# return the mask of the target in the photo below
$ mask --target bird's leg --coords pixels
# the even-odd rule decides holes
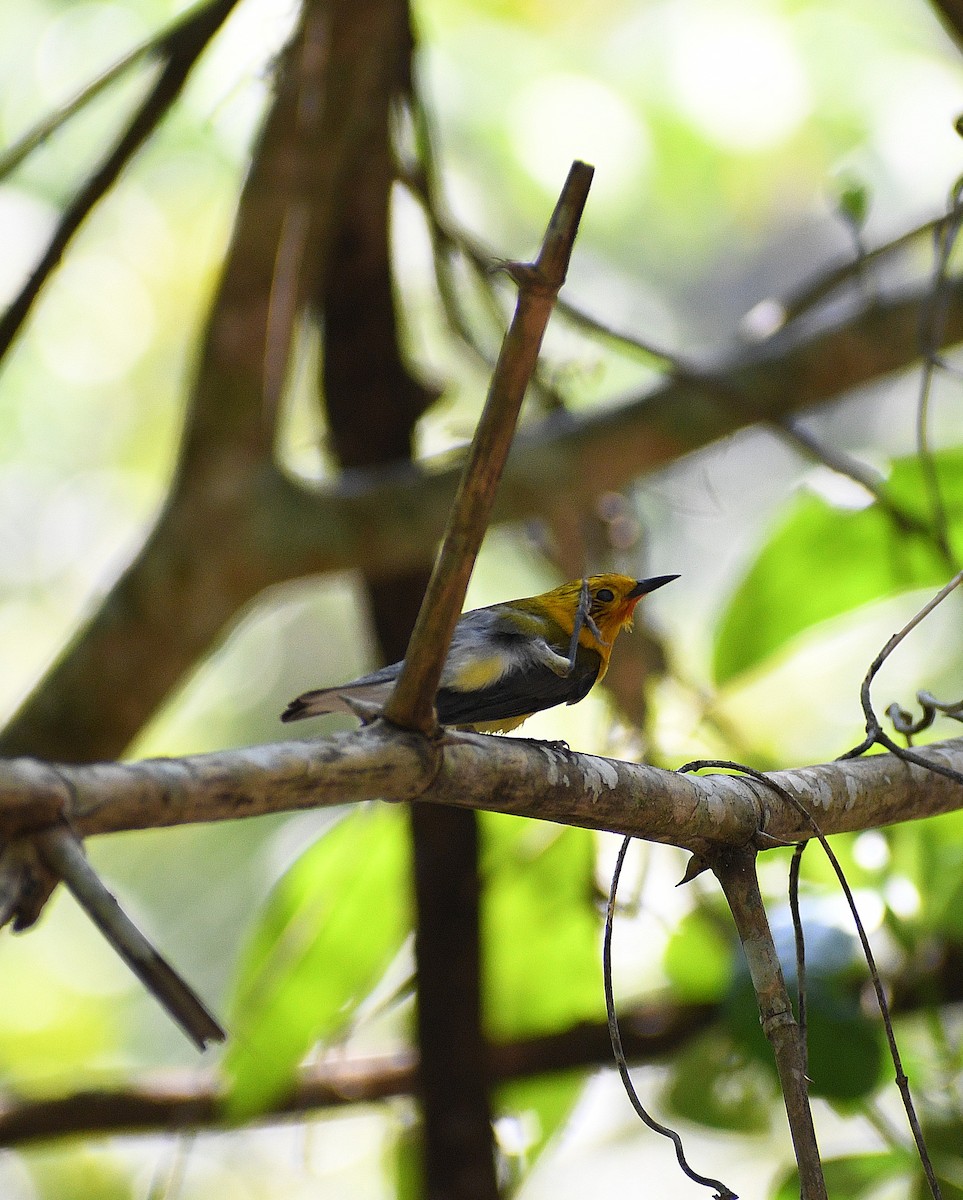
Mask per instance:
[[[531,643],[531,653],[536,660],[560,677],[565,678],[570,674],[574,666],[574,657],[567,657],[554,650],[545,640],[540,638]]]
[[[563,740],[553,739],[545,739],[525,737],[515,737],[513,740],[527,743],[532,745],[551,750],[557,753],[571,753],[571,748],[567,742]]]
[[[591,615],[591,598],[587,578],[583,578],[579,601],[575,614],[567,655],[560,654],[541,638],[533,644],[532,649],[536,658],[561,678],[569,676],[575,668],[580,635],[583,628],[589,629],[600,645],[608,645]]]
[[[600,645],[608,645],[591,615],[591,597],[587,578],[583,577],[581,587],[579,601],[574,618],[573,629],[569,645],[568,658],[569,666],[566,674],[570,673],[574,668],[582,628],[588,628]]]

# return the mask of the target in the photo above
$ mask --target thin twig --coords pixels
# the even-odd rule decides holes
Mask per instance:
[[[549,224],[538,258],[534,264],[516,264],[509,270],[520,287],[516,312],[504,341],[452,510],[442,549],[431,578],[397,684],[385,707],[385,718],[404,727],[430,732],[436,725],[432,705],[453,631],[461,612],[468,581],[491,514],[496,489],[512,440],[520,407],[535,364],[557,292],[563,285],[572,248],[594,171],[592,167],[578,161],[572,166]]]
[[[620,348],[636,353],[645,358],[657,360],[671,375],[682,380],[689,380],[697,373],[695,368],[687,365],[684,359],[678,354],[596,317],[577,303],[567,299],[560,299],[558,307],[559,313],[567,318],[572,325],[612,343]]]
[[[455,276],[455,259],[461,258],[477,285],[477,291],[500,338],[504,338],[507,321],[494,286],[495,277],[507,266],[506,261],[453,220],[447,210],[435,150],[436,140],[431,112],[417,94],[410,98],[409,113],[415,133],[415,161],[398,165],[398,178],[422,209],[431,242],[436,285],[446,319],[465,347],[491,371],[495,365],[495,357],[483,344],[473,327],[463,300],[464,284]],[[564,406],[564,401],[536,362],[529,386],[551,411]],[[565,302],[557,297],[556,308],[561,312]]]
[[[827,1195],[808,1093],[808,1055],[806,1041],[804,985],[805,967],[803,931],[798,908],[798,871],[802,848],[798,848],[790,876],[790,894],[796,945],[797,981],[800,1021],[796,1022],[761,896],[755,865],[756,848],[748,847],[720,850],[708,860],[726,896],[744,950],[758,1004],[763,1030],[771,1046],[783,1095],[800,1178],[802,1200],[823,1200]],[[743,771],[743,766],[722,760],[697,760],[678,768],[680,775],[711,766]],[[821,832],[802,804],[793,797],[793,806],[805,816],[823,842]],[[769,777],[747,767],[745,773],[764,782]]]
[[[78,902],[108,941],[135,974],[200,1050],[204,1050],[208,1042],[223,1042],[227,1035],[194,992],[157,951],[125,913],[90,865],[77,838],[65,827],[47,830],[35,838],[38,853],[47,867],[60,877]]]
[[[625,1090],[633,1109],[648,1128],[673,1142],[680,1169],[688,1178],[703,1186],[715,1189],[715,1200],[738,1200],[738,1196],[723,1183],[694,1171],[687,1162],[681,1137],[678,1132],[660,1122],[650,1115],[643,1105],[632,1082],[623,1046],[615,1004],[612,965],[612,938],[618,886],[626,854],[633,838],[625,836],[620,847],[613,873],[606,910],[603,943],[603,979],[608,1026],[616,1065]]]
[[[929,522],[923,520],[910,510],[900,505],[888,494],[881,476],[871,467],[834,446],[819,439],[808,430],[794,417],[783,417],[773,423],[774,428],[809,456],[838,474],[856,482],[874,499],[879,509],[887,515],[901,532],[917,534],[932,541],[943,558],[953,567],[945,541]]]
[[[73,236],[97,203],[113,185],[126,165],[156,128],[179,95],[190,72],[206,46],[239,0],[214,0],[209,4],[193,12],[188,20],[174,27],[157,46],[157,52],[163,52],[167,60],[157,80],[136,111],[116,144],[65,209],[39,262],[0,319],[0,361],[4,357],[23,325],[39,293],[59,262]]]
[[[804,927],[801,916],[799,898],[799,883],[801,863],[807,843],[802,841],[795,848],[789,871],[789,897],[790,909],[793,926],[796,958],[797,1010],[797,1020],[805,1070],[808,1078],[808,1016],[806,982],[806,965]]]
[[[927,453],[924,459],[933,506],[933,522],[926,522],[891,498],[874,472],[856,459],[822,443],[790,417],[775,421],[774,426],[797,444],[800,448],[843,476],[853,479],[875,498],[881,510],[891,518],[898,529],[926,536],[952,568],[956,563],[949,540],[946,516],[932,455]],[[796,318],[812,303],[853,275],[862,276],[867,264],[899,248],[929,231],[934,231],[945,249],[941,253],[934,293],[939,295],[938,323],[930,305],[931,351],[922,343],[924,355],[924,397],[928,397],[929,377],[936,366],[944,366],[935,349],[943,335],[948,298],[946,268],[950,248],[963,213],[959,196],[955,194],[950,212],[935,222],[929,222],[872,251],[861,250],[856,259],[814,287],[795,310],[789,304],[783,325]],[[578,327],[623,348],[657,361],[676,382],[700,387],[737,412],[746,409],[747,399],[713,372],[706,371],[677,353],[606,323],[569,300],[559,298],[556,310]],[[494,259],[468,234],[440,216],[428,190],[419,188],[418,181],[410,177],[405,181],[425,208],[433,235],[446,250],[457,248],[469,264],[482,273],[490,271]],[[455,320],[464,336],[477,352],[483,353],[471,334],[457,304],[457,287],[450,296],[457,310]],[[921,445],[925,452],[925,400],[920,400]],[[921,330],[928,310],[925,304],[921,308]]]
[[[0,1146],[9,1147],[55,1141],[59,1138],[220,1129],[231,1124],[223,1105],[223,1090],[215,1077],[204,1072],[167,1070],[139,1074],[114,1086],[48,1095],[6,1096],[0,1102]],[[417,1085],[417,1055],[409,1049],[383,1058],[352,1055],[349,1047],[339,1045],[320,1061],[300,1067],[290,1092],[255,1120],[270,1124],[297,1115],[412,1094]],[[592,1069],[612,1064],[611,1033],[604,1022],[580,1022],[554,1033],[490,1045],[489,1079],[496,1083],[571,1069]],[[623,1048],[630,1063],[654,1063],[682,1047],[724,1016],[718,1004],[683,1004],[654,1002],[620,1011],[618,1021]],[[949,1004],[963,998],[963,976],[954,957],[927,964],[932,973],[921,977],[908,967],[905,976],[888,979],[900,1011],[925,1010],[937,992]],[[872,1106],[864,1112],[889,1145],[902,1147],[906,1143]]]
[[[928,690],[920,689],[917,693],[917,701],[921,709],[921,716],[914,720],[913,715],[896,702],[887,707],[887,714],[897,732],[909,739],[930,727],[939,714],[953,720],[963,721],[963,701],[939,701]]]
[[[432,246],[432,258],[437,289],[447,321],[464,345],[490,370],[494,368],[494,359],[481,344],[474,331],[461,303],[461,292],[453,272],[453,256],[459,252],[473,268],[478,277],[487,277],[495,263],[494,256],[485,251],[468,236],[461,242],[448,219],[443,216],[443,190],[435,152],[436,138],[431,111],[416,92],[407,110],[414,132],[414,161],[399,164],[399,179],[422,209]]]
[[[775,791],[803,817],[820,844],[836,876],[851,913],[868,968],[883,1022],[891,1057],[896,1075],[895,1079],[915,1142],[918,1154],[934,1200],[940,1200],[941,1192],[927,1148],[897,1044],[888,1002],[869,939],[857,908],[853,894],[840,863],[816,820],[801,802],[772,777],[745,765],[723,760],[699,760],[678,769],[682,772],[712,767],[734,770],[747,775]],[[922,765],[927,765],[927,760],[922,760]]]
[[[923,223],[876,247],[864,250],[862,256],[848,260],[837,267],[827,270],[780,302],[783,316],[780,328],[784,327],[819,305],[841,287],[865,272],[867,267],[883,260],[904,249],[923,237],[935,235],[950,220],[956,219],[959,211],[958,207],[949,213]]]
[[[864,272],[867,266],[883,260],[928,235],[937,235],[948,222],[956,219],[963,210],[963,206],[958,205],[948,213],[914,227],[879,246],[864,250],[860,258],[848,259],[840,265],[826,270],[801,288],[778,303],[782,316],[779,326],[781,330],[829,297],[836,290]],[[458,250],[469,264],[481,272],[490,272],[497,264],[497,258],[477,239],[449,216],[442,214],[436,203],[437,191],[430,187],[422,171],[409,165],[400,169],[399,180],[424,209],[432,227],[449,247]],[[629,350],[659,360],[670,368],[680,361],[677,353],[603,321],[571,301],[560,299],[557,307],[573,324]]]
[[[232,1121],[224,1106],[223,1084],[213,1073],[168,1070],[143,1074],[113,1087],[89,1088],[60,1095],[4,1096],[0,1104],[0,1145],[5,1148],[73,1136],[229,1128]],[[352,1054],[340,1045],[318,1062],[300,1067],[289,1092],[254,1119],[259,1122],[277,1122],[288,1117],[410,1095],[418,1089],[419,1060],[414,1048],[382,1056]],[[487,1074],[494,1084],[562,1071],[591,1070],[612,1063],[609,1032],[605,1022],[581,1022],[553,1033],[489,1044]],[[718,1005],[649,1003],[623,1011],[620,1018],[624,1046],[630,1062],[643,1064],[660,1061],[690,1040],[720,1016]]]
[[[963,582],[962,569],[898,631],[890,637],[870,666],[860,688],[860,700],[865,719],[866,736],[861,743],[840,757],[842,761],[860,756],[874,744],[882,744],[900,757],[963,783],[963,774],[941,764],[933,762],[898,745],[884,732],[872,706],[871,691],[872,683],[885,661],[906,637],[944,600]]]
[[[932,447],[929,440],[928,419],[935,371],[942,363],[937,351],[945,330],[949,300],[948,283],[949,260],[958,235],[963,217],[960,206],[963,195],[963,178],[956,182],[951,195],[950,209],[944,221],[935,229],[936,261],[929,303],[921,307],[919,342],[923,360],[917,409],[916,431],[917,447],[925,485],[928,493],[937,536],[947,558],[953,561],[947,512]]]
[[[41,145],[139,61],[145,57],[164,56],[173,37],[202,17],[211,5],[210,0],[181,15],[168,27],[152,35],[118,59],[61,105],[47,114],[5,151],[0,154],[0,181],[11,174]]]

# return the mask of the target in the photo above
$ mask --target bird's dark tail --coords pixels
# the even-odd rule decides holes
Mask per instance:
[[[280,717],[281,721],[287,723],[320,715],[337,712],[355,716],[359,715],[357,708],[352,706],[351,701],[357,701],[364,705],[383,705],[390,693],[394,680],[380,680],[349,683],[339,687],[309,691],[291,701]]]
[[[291,701],[280,715],[281,721],[286,723],[316,715],[311,705],[311,698],[319,694],[315,692],[309,692]],[[317,711],[326,711],[322,709]]]

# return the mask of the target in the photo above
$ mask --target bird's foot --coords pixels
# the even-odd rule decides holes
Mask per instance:
[[[545,748],[561,753],[572,753],[571,748],[565,740],[559,740],[523,737],[513,739],[519,741],[526,742],[534,746]]]

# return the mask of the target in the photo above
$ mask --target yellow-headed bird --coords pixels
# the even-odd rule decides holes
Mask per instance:
[[[501,603],[464,613],[456,625],[435,700],[439,723],[486,732],[506,732],[517,727],[534,713],[563,703],[576,704],[604,677],[615,639],[622,629],[631,627],[635,605],[645,595],[679,577],[673,574],[641,580],[610,573],[572,581],[541,595]],[[286,722],[332,712],[353,712],[348,699],[383,705],[399,675],[400,662],[336,687],[309,691],[291,702],[280,718]]]

